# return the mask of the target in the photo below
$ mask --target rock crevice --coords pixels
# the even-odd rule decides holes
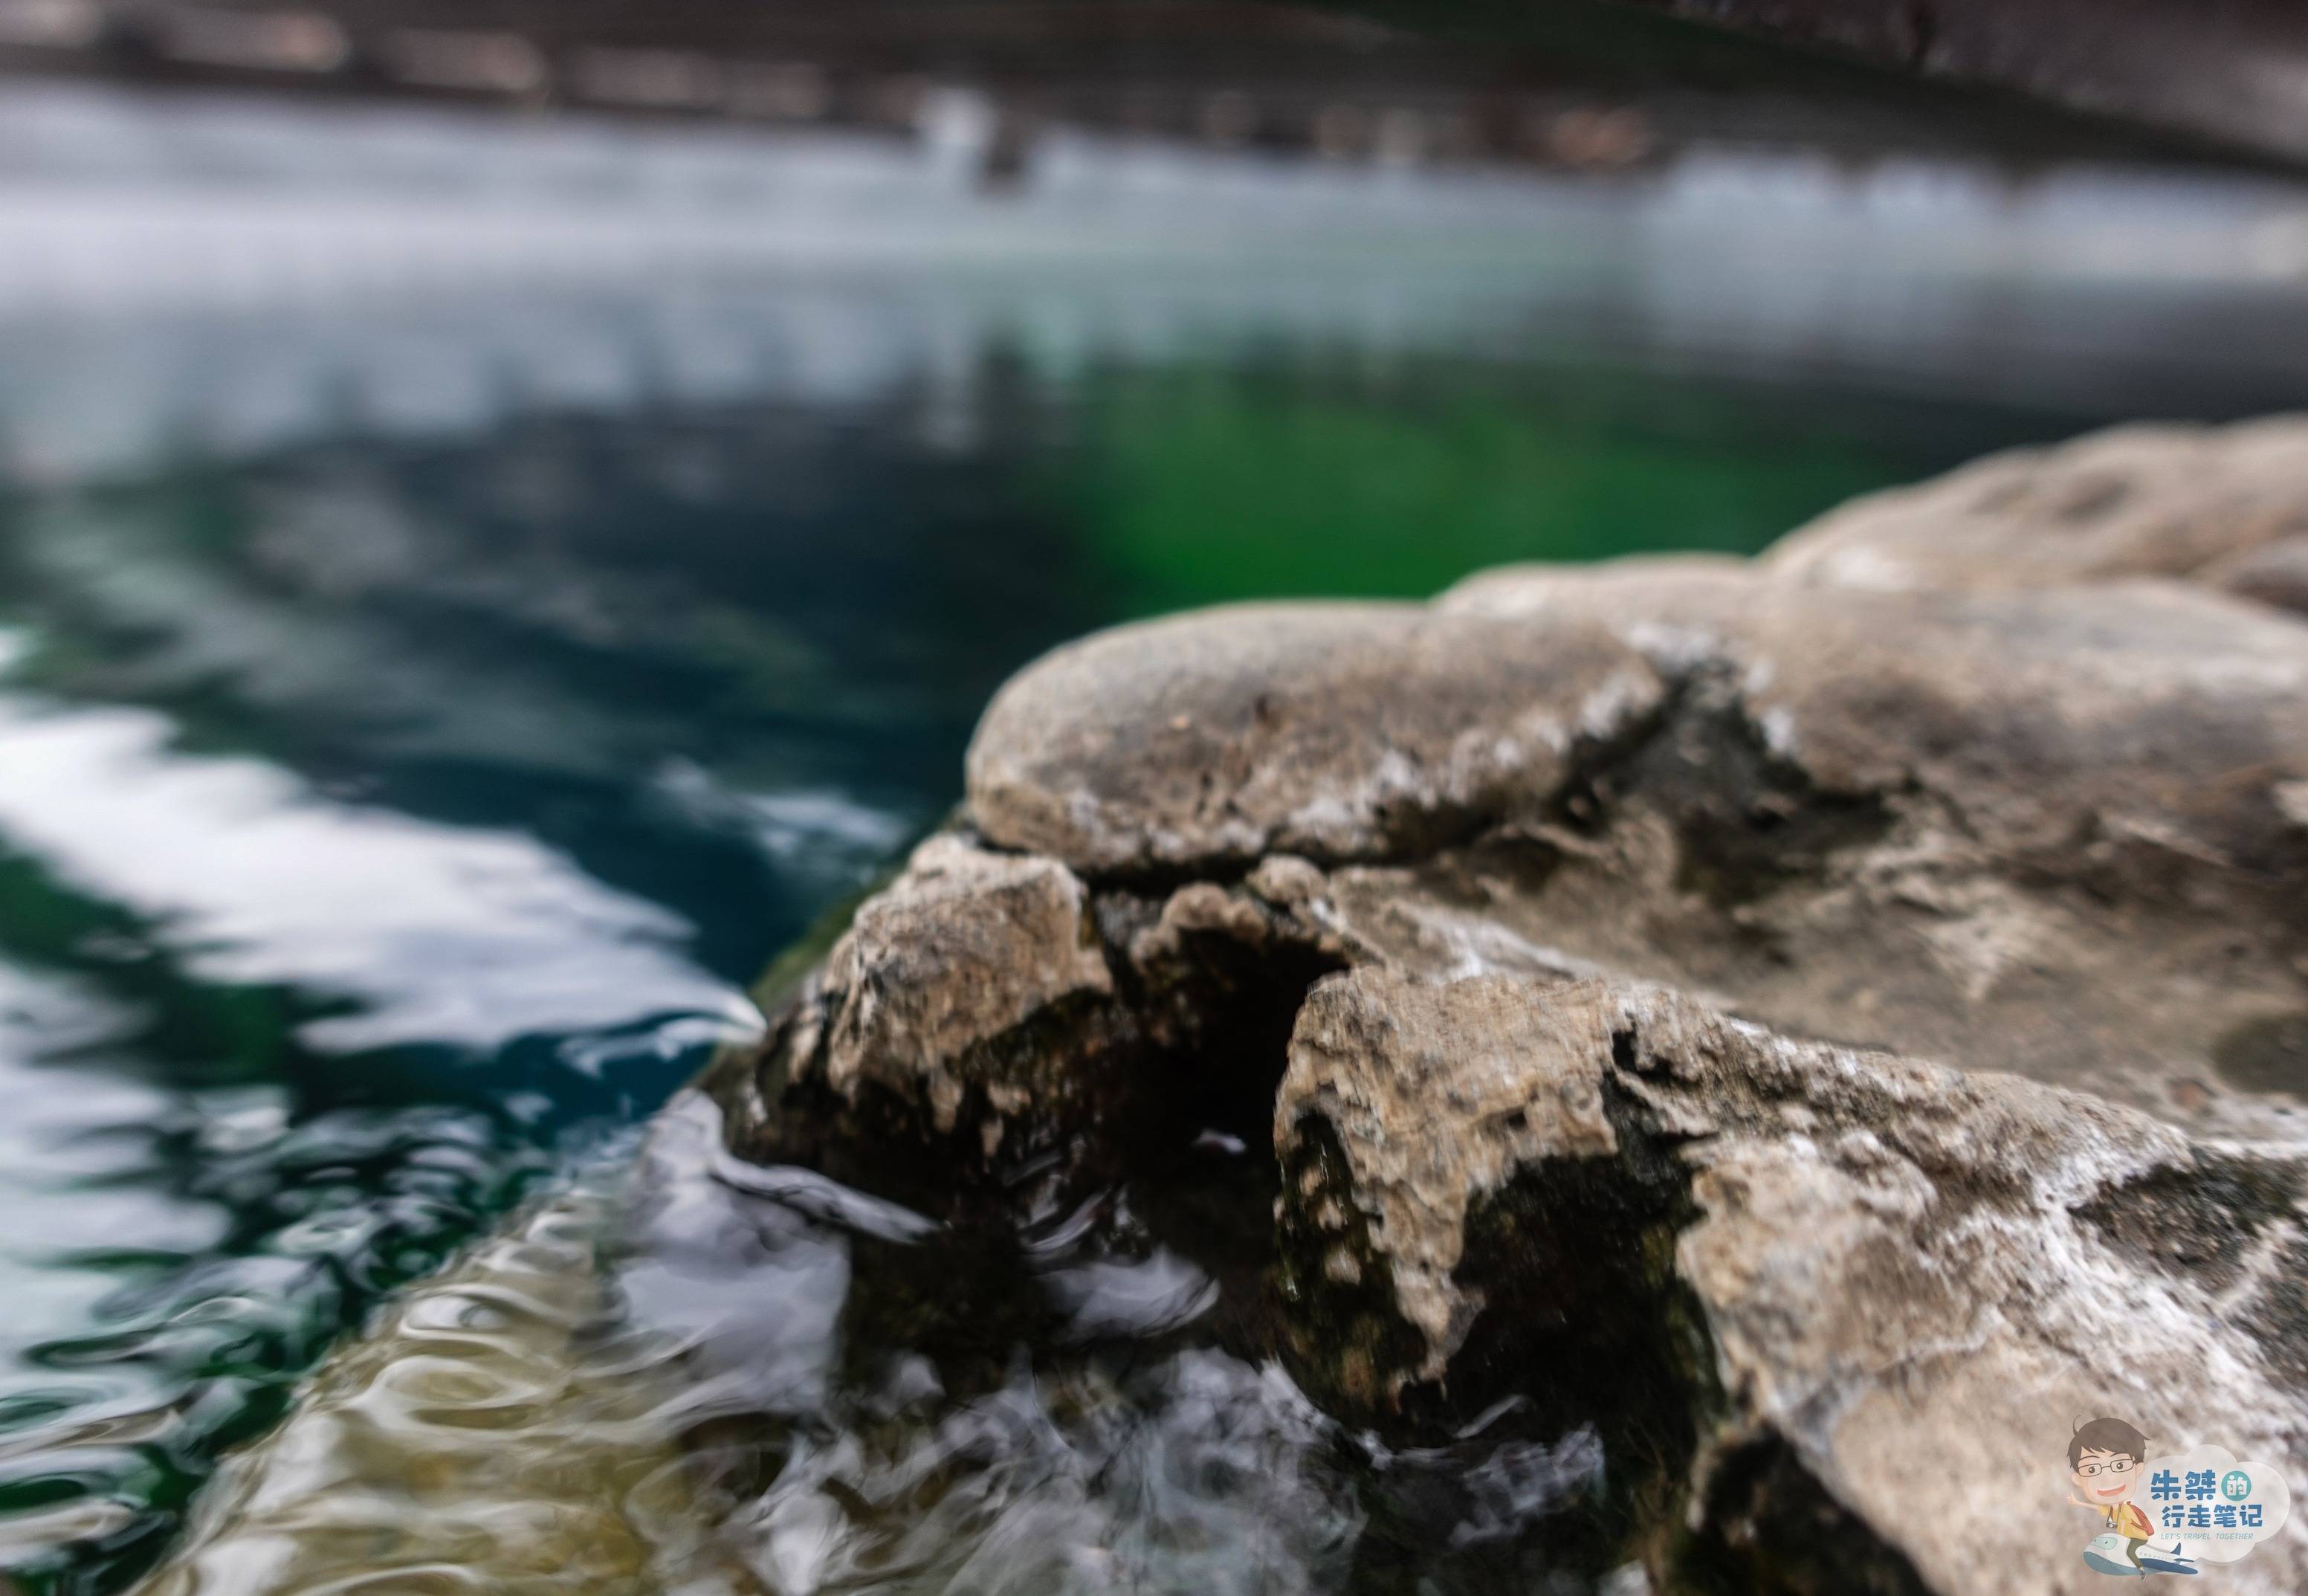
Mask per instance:
[[[2308,1452],[2308,1411],[2295,1398],[2284,1344],[2255,1325],[2288,1307],[2279,1271],[2244,1263],[2257,1236],[2295,1237],[2304,1212],[2298,1163],[2206,1152],[2146,1116],[2055,1087],[1782,1038],[1657,988],[1491,977],[1434,984],[1366,970],[1318,985],[1302,1014],[1275,1118],[1286,1169],[1313,1142],[1326,1148],[1323,1179],[1288,1186],[1284,1201],[1312,1246],[1346,1254],[1303,1290],[1383,1278],[1423,1353],[1375,1392],[1360,1363],[1310,1370],[1313,1388],[1382,1404],[1465,1382],[1479,1402],[1537,1350],[1587,1345],[1581,1364],[1652,1388],[1636,1415],[1689,1411],[1692,1501],[1712,1501],[1765,1439],[1937,1590],[1996,1589],[1976,1569],[2031,1566],[2063,1529],[2056,1496],[2010,1507],[1957,1547],[1928,1526],[1979,1513],[1967,1466],[1990,1477],[2020,1474],[2011,1461],[2055,1444],[2076,1415],[2114,1406],[2158,1436],[2220,1434],[2270,1457]]]

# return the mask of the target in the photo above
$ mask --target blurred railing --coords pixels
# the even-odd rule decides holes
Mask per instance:
[[[1416,32],[1342,3],[1280,4],[1212,0],[822,0],[800,4],[499,0],[0,0],[0,72],[56,73],[149,84],[242,87],[340,98],[414,98],[525,110],[555,105],[610,114],[916,134],[927,99],[941,87],[974,90],[988,110],[983,177],[996,185],[1018,172],[1044,129],[1063,126],[1401,166],[1485,162],[1613,170],[1670,153],[1701,137],[1711,143],[1996,154],[2022,160],[2153,148],[2118,129],[2035,111],[2010,99],[1965,99],[1595,0],[1558,0],[1526,9],[1432,5]]]

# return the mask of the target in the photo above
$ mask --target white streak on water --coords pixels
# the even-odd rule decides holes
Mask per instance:
[[[736,1030],[758,1020],[742,996],[691,962],[681,950],[689,926],[670,911],[602,885],[552,849],[512,833],[448,826],[323,798],[288,773],[256,760],[192,756],[171,749],[167,718],[135,709],[58,710],[20,697],[0,699],[0,842],[34,856],[73,886],[158,921],[166,943],[201,977],[216,981],[287,986],[356,1001],[357,1012],[310,1023],[305,1040],[332,1050],[421,1041],[492,1050],[521,1036],[603,1030],[669,1014],[710,1014]]]

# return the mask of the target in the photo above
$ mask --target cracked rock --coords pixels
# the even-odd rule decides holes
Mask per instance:
[[[1342,894],[1467,937],[1544,948],[1560,968],[1602,969],[1702,990],[1776,1026],[1900,1050],[1947,1056],[2097,1090],[2228,1134],[2301,1141],[2303,1074],[2227,1066],[2235,1037],[2308,1010],[2308,834],[2292,815],[2308,756],[2308,629],[2269,611],[2164,582],[2015,591],[1890,594],[1796,584],[1719,562],[1633,561],[1596,567],[1513,569],[1480,575],[1444,596],[1442,608],[1546,627],[1563,617],[1604,617],[1678,684],[1657,733],[1597,775],[1590,819],[1572,836],[1539,837],[1543,858],[1470,850],[1384,884],[1342,885]]]
[[[2308,1468],[2308,632],[2272,595],[2297,543],[2302,421],[2215,431],[2129,429],[1851,507],[1758,562],[1696,556],[1482,573],[1429,604],[1246,606],[1126,627],[1056,651],[1006,685],[978,727],[956,831],[925,846],[779,1011],[759,1053],[725,1064],[710,1083],[738,1154],[902,1173],[929,1209],[957,1184],[1107,1178],[1132,1139],[1273,1132],[1279,1168],[1270,1345],[1332,1411],[1431,1436],[1511,1396],[1535,1435],[1591,1425],[1612,1464],[1598,1531],[1663,1592],[2080,1592],[2091,1576],[2051,1473],[2076,1417],[2117,1411],[2160,1438],[2201,1437]],[[2302,1588],[2302,1552],[2267,1546],[2226,1576],[2268,1592]]]
[[[750,1057],[713,1081],[738,1153],[908,1174],[932,1209],[961,1177],[1101,1181],[1132,1138],[1272,1131],[1279,1182],[1268,1346],[1334,1414],[1432,1438],[1511,1398],[1532,1434],[1591,1434],[1610,1462],[1594,1532],[1660,1592],[2082,1592],[2094,1582],[2054,1473],[2077,1417],[2118,1412],[2160,1441],[2202,1438],[2308,1470],[2308,626],[2264,600],[2292,545],[2301,422],[2211,433],[2128,431],[1853,507],[1760,562],[1696,556],[1483,573],[1428,605],[1261,605],[1121,628],[1048,655],[1001,691],[971,746],[963,815],[864,910]],[[2308,1583],[2297,1538],[2267,1546],[2222,1576],[2269,1596]]]
[[[1296,1029],[1275,1118],[1299,1291],[1309,1321],[1365,1328],[1300,1346],[1313,1387],[1373,1406],[1440,1386],[1469,1402],[1561,1359],[1588,1359],[1583,1402],[1607,1411],[1633,1384],[1649,1386],[1622,1432],[1675,1436],[1675,1404],[1687,1403],[1688,1515],[1679,1536],[1654,1549],[1654,1578],[1673,1589],[1709,1567],[1747,1588],[1924,1589],[1947,1594],[2096,1589],[2074,1549],[2085,1538],[2055,1487],[2062,1445],[2078,1415],[2117,1411],[2160,1440],[2201,1436],[2308,1471],[2308,1387],[2301,1384],[2303,1164],[2210,1151],[2142,1114],[2028,1081],[1786,1039],[1655,987],[1486,977],[1438,984],[1362,970],[1317,986]],[[2295,1539],[2271,1543],[2224,1576],[2271,1596],[2308,1582],[2308,1550]],[[1815,1588],[1789,1574],[1837,1534],[1866,1554]],[[1391,1370],[1369,1360],[1390,1344],[1403,1356]]]
[[[737,1140],[761,1134],[773,1113],[762,1091],[809,1093],[857,1110],[863,1099],[920,1121],[940,1136],[955,1132],[972,1092],[998,1116],[1047,1083],[1042,1067],[1064,1053],[1067,1071],[1079,1071],[1115,984],[1093,927],[1086,888],[1064,865],[1046,858],[994,853],[949,833],[922,843],[893,882],[866,902],[775,1022],[762,1054],[768,1082],[747,1072],[736,1109]]]

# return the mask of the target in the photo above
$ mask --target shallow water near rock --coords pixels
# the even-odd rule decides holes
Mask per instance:
[[[186,1551],[142,1590],[153,1596],[259,1588],[293,1593],[363,1589],[538,1592],[1229,1592],[1589,1591],[1609,1577],[1612,1462],[1592,1428],[1536,1436],[1509,1400],[1436,1445],[1397,1450],[1324,1417],[1257,1341],[1272,1178],[1231,1138],[1207,1135],[1070,1207],[957,1229],[803,1170],[738,1164],[720,1151],[718,1113],[688,1097],[659,1123],[636,1172],[606,1159],[530,1206],[506,1231],[412,1291],[306,1390],[281,1432],[228,1465],[205,1500]]]
[[[1011,277],[933,259],[901,271],[681,274],[664,263],[501,291],[417,281],[381,296],[353,263],[313,256],[277,302],[198,279],[194,258],[112,249],[114,295],[47,302],[41,272],[90,239],[29,136],[13,147],[0,312],[0,1579],[29,1592],[122,1590],[170,1549],[220,1457],[280,1425],[307,1372],[376,1313],[442,1354],[374,1387],[377,1425],[316,1424],[306,1477],[345,1483],[330,1578],[458,1589],[464,1548],[521,1548],[537,1580],[864,1583],[900,1589],[1270,1589],[1504,1588],[1607,1574],[1578,1528],[1612,1464],[1575,1426],[1525,1434],[1511,1413],[1432,1454],[1387,1453],[1324,1420],[1270,1366],[1256,1330],[1259,1158],[1177,1148],[1195,1178],[1135,1192],[1132,1223],[1077,1205],[983,1235],[939,1233],[800,1170],[719,1182],[696,1213],[740,1239],[625,1247],[600,1172],[566,1185],[757,1018],[744,993],[767,962],[938,820],[958,793],[960,749],[990,691],[1039,650],[1127,616],[1226,598],[1430,592],[1484,563],[1670,548],[1753,548],[1848,494],[2157,404],[2226,416],[2294,393],[2298,300],[2282,280],[2104,271],[2066,310],[1975,263],[2048,248],[2097,212],[2089,182],[2015,200],[1966,176],[1717,161],[1626,188],[1548,188],[1478,236],[1451,231],[1488,190],[1425,211],[1382,183],[1321,191],[1401,246],[1356,266],[1213,254],[1189,272],[1041,264]],[[108,180],[218,199],[175,165],[180,110],[71,105],[70,126],[109,126]],[[456,1545],[380,1540],[410,1492],[487,1481]],[[603,1469],[630,1507],[580,1566],[540,1531]],[[2189,240],[2284,223],[2288,194],[2218,190],[2172,212]],[[2239,1043],[2238,1069],[2268,1071],[2296,1055],[2288,1030]],[[405,1297],[510,1212],[537,1217]],[[1230,1192],[1207,1224],[1154,1195]],[[1793,287],[1772,239],[1787,225],[1810,241]],[[326,1376],[357,1414],[358,1356]],[[257,1592],[273,1574],[245,1564],[215,1589]],[[1909,272],[1918,236],[1951,242]]]

